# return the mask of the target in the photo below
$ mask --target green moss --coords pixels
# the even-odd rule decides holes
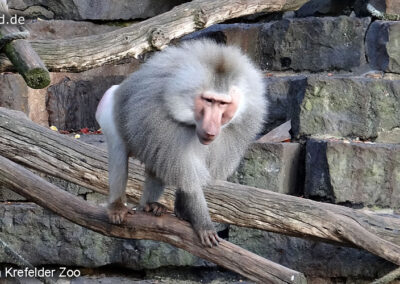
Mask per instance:
[[[306,111],[311,111],[313,107],[311,101],[307,99],[306,101],[305,99],[304,107]]]
[[[39,68],[28,69],[25,62],[21,61],[20,57],[16,53],[11,43],[9,43],[4,47],[4,51],[16,69],[23,77],[28,86],[34,89],[41,89],[47,87],[50,83],[50,76],[48,71],[45,67]]]
[[[387,14],[385,13],[382,18],[382,20],[391,21],[400,21],[400,15],[394,14]]]
[[[50,84],[50,77],[49,73],[46,69],[40,68],[35,68],[30,70],[29,71],[28,73],[22,74],[28,86],[34,89],[42,89],[46,87]]]

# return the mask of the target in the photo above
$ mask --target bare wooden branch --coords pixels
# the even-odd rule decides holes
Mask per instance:
[[[32,46],[46,65],[52,71],[81,71],[97,67],[110,62],[114,62],[126,57],[136,57],[144,52],[165,47],[173,39],[178,38],[199,29],[205,28],[217,23],[230,19],[257,13],[296,10],[309,0],[238,0],[195,0],[176,7],[170,11],[133,25],[104,34],[65,40],[37,40],[31,41]]]
[[[378,279],[377,279],[370,284],[388,284],[393,282],[394,280],[399,279],[400,279],[400,267],[394,270],[382,277]]]
[[[23,77],[28,86],[35,89],[39,89],[44,88],[50,84],[50,76],[48,71],[44,64],[27,40],[20,38],[24,38],[30,34],[26,31],[20,31],[19,26],[9,23],[11,24],[0,24],[0,42],[6,43],[4,47],[0,43],[0,50],[4,51],[4,52],[16,69]],[[4,15],[6,23],[10,21],[10,16],[8,13],[8,9],[5,0],[1,0],[0,7],[0,15]]]
[[[323,203],[246,186],[224,182],[218,182],[204,190],[211,216],[214,221],[261,229],[295,236],[311,238],[361,247],[392,262],[400,265],[400,216],[382,216],[362,211],[335,205]],[[104,194],[107,193],[107,154],[102,150],[59,134],[23,118],[22,113],[0,108],[0,154],[18,163],[41,172],[67,180]],[[131,201],[137,203],[141,194],[143,179],[143,168],[137,161],[130,161],[130,167],[128,185],[128,195]],[[163,203],[172,210],[173,207],[173,190],[168,189],[164,195]]]
[[[16,192],[40,205],[73,222],[108,236],[132,239],[147,239],[165,242],[186,250],[193,254],[222,266],[260,283],[307,283],[304,275],[263,258],[226,241],[222,240],[217,248],[204,248],[189,223],[167,214],[161,217],[139,212],[129,215],[124,225],[115,225],[108,222],[106,211],[104,207],[92,205],[82,199],[60,189],[24,168],[5,158],[0,155],[0,178],[2,183],[10,187]]]

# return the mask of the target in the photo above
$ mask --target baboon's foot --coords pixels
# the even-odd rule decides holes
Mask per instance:
[[[143,211],[147,212],[151,212],[156,216],[160,216],[164,214],[167,210],[166,206],[163,205],[157,202],[149,202],[151,203],[147,203],[143,208]]]
[[[118,200],[114,202],[109,204],[107,208],[107,212],[110,224],[111,223],[116,224],[120,224],[124,221],[126,216],[129,213],[134,215],[134,211],[130,210],[121,200]]]

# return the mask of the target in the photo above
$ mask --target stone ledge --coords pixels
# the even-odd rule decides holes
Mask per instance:
[[[183,39],[191,39],[205,37],[209,37],[218,41],[239,46],[244,51],[264,70],[280,71],[285,70],[308,71],[313,72],[335,70],[352,70],[366,64],[364,42],[364,37],[370,22],[370,18],[360,18],[342,16],[338,17],[326,17],[322,18],[312,17],[301,19],[285,19],[263,24],[226,24],[216,25],[184,37]]]
[[[237,170],[229,179],[229,181],[256,187],[270,190],[284,194],[294,194],[298,192],[299,181],[298,180],[298,172],[300,164],[300,144],[296,143],[253,143],[247,151]]]
[[[364,36],[370,22],[370,18],[356,18],[341,16],[336,18],[332,17],[328,17],[320,18],[312,17],[301,19],[286,19],[279,21],[265,24],[260,31],[259,46],[260,55],[259,62],[262,69],[271,70],[291,70],[302,71],[306,70],[315,72],[333,70],[345,70],[349,71],[366,63],[365,57],[364,40]]]
[[[182,3],[187,2],[187,0],[174,0],[170,1],[158,0],[119,0],[117,6],[113,0],[89,1],[63,0],[59,1],[48,1],[44,2],[40,0],[19,0],[17,1],[12,1],[9,5],[12,12],[17,12],[27,17],[39,17],[70,20],[101,20],[105,21],[116,20],[121,20],[144,19],[163,13]]]
[[[374,21],[371,25],[367,33],[366,40],[366,48],[368,60],[372,68],[388,72],[400,73],[400,22],[390,21]]]
[[[326,279],[320,282],[309,282],[314,283],[337,283],[325,280],[329,278],[341,277],[345,278],[368,279],[373,280],[395,269],[395,265],[363,250],[354,248],[343,247],[330,244],[293,237],[278,234],[254,229],[244,228],[230,225],[229,240],[235,244],[242,247],[270,260],[304,273],[309,280],[312,277],[321,277]],[[345,283],[354,283],[350,281]]]
[[[272,73],[265,79],[267,86],[266,95],[270,101],[269,110],[269,117],[265,126],[267,132],[288,120],[292,121],[292,133],[295,138],[323,135],[341,137],[369,139],[385,143],[400,143],[400,113],[396,110],[400,109],[400,75],[388,74],[374,78],[376,75],[368,73],[358,76],[347,74],[338,75],[330,74],[300,74]]]
[[[373,139],[377,138],[380,132],[390,131],[393,129],[400,127],[400,113],[396,110],[400,109],[400,80],[386,80],[361,77],[333,76],[310,76],[307,80],[307,86],[303,94],[298,92],[296,97],[292,97],[292,105],[291,112],[289,116],[292,120],[292,127],[293,134],[297,137],[301,136],[324,135],[353,138],[358,137],[362,139]]]
[[[307,140],[306,153],[306,170],[305,193],[306,197],[319,200],[325,200],[341,204],[349,204],[363,206],[372,206],[397,209],[400,208],[400,145],[391,144],[346,142],[342,141],[314,139]]]
[[[102,24],[97,24],[89,22],[80,21],[64,20],[44,20],[42,21],[28,22],[23,26],[28,29],[30,33],[30,40],[47,40],[64,39],[62,40],[72,39],[78,37],[82,37],[100,34],[113,31],[118,29],[122,27]]]
[[[164,266],[183,266],[192,265],[196,266],[205,265],[205,261],[198,258],[185,251],[164,243],[144,240],[129,240],[107,237],[73,223],[48,211],[33,203],[16,203],[8,204],[0,203],[0,239],[19,253],[34,266],[47,265],[59,265],[85,267],[96,267],[110,264],[114,264],[133,269],[152,269]],[[0,263],[10,263],[10,257],[1,249],[0,254]]]

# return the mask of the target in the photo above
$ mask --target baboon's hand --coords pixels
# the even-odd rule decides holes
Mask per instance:
[[[209,247],[218,246],[221,239],[217,234],[218,233],[214,230],[201,230],[196,233],[198,234],[202,244],[205,246]]]

